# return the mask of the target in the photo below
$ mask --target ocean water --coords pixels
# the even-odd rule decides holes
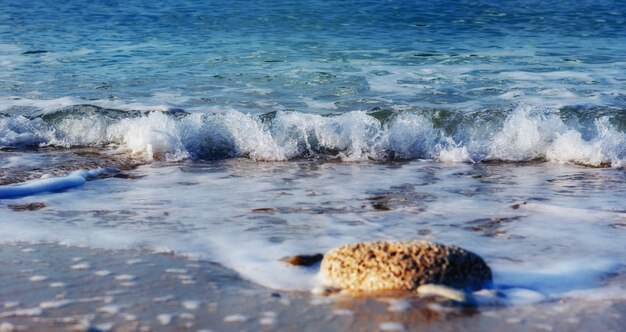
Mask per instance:
[[[573,297],[626,299],[626,286],[619,277],[625,272],[626,195],[626,5],[620,1],[508,1],[500,4],[489,1],[274,1],[270,3],[242,1],[124,1],[0,2],[0,241],[44,241],[108,248],[146,247],[216,261],[256,283],[275,289],[308,290],[320,283],[315,270],[286,266],[277,259],[288,255],[322,252],[341,244],[367,240],[425,239],[462,246],[483,256],[495,272],[495,285],[513,304]]]

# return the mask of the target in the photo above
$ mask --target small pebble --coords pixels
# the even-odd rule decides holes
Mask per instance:
[[[276,318],[272,317],[264,317],[259,320],[259,324],[264,325],[276,325]]]
[[[104,306],[97,309],[97,311],[103,313],[113,315],[117,314],[120,310],[119,306],[113,305],[106,305],[108,306]]]
[[[245,322],[249,319],[245,316],[240,314],[234,314],[232,315],[231,315],[224,317],[223,321],[226,322],[231,323],[244,322]]]
[[[90,331],[95,328],[96,331],[103,331],[103,332],[112,330],[114,326],[114,323],[102,323],[96,325],[90,329],[87,330]]]
[[[513,317],[511,318],[506,319],[506,322],[510,324],[518,324],[522,322],[521,318]]]
[[[391,312],[404,312],[410,309],[411,308],[411,304],[410,302],[405,300],[392,299],[388,301],[389,305],[388,310]]]
[[[171,323],[172,319],[172,315],[166,314],[161,314],[157,316],[158,321],[163,325],[168,325]]]
[[[0,318],[11,317],[31,317],[40,316],[43,312],[43,311],[40,307],[37,307],[33,308],[17,309],[12,311],[6,312],[0,314]]]
[[[30,281],[35,282],[39,282],[44,281],[48,279],[48,277],[43,275],[34,275],[29,278]]]
[[[102,277],[108,276],[112,274],[112,272],[107,270],[101,270],[94,272],[94,275]]]
[[[11,332],[15,331],[15,326],[12,324],[8,322],[4,322],[0,323],[0,332]]]
[[[185,269],[179,269],[169,268],[171,269],[166,269],[166,273],[179,274],[186,274],[189,272]]]
[[[549,325],[546,324],[542,324],[538,323],[533,325],[536,329],[547,331],[553,331],[553,327]]]
[[[138,317],[136,315],[130,314],[122,314],[123,318],[127,321],[137,321]]]
[[[276,318],[277,316],[278,315],[274,312],[270,311],[265,311],[267,312],[263,312],[262,315],[264,317],[271,317]]]
[[[332,313],[335,315],[340,316],[353,316],[354,314],[355,313],[351,310],[345,309],[334,309]]]
[[[16,307],[20,305],[20,302],[14,301],[8,301],[10,302],[5,302],[4,304],[4,308],[8,308],[7,309]]]
[[[115,277],[115,279],[119,281],[131,281],[136,279],[136,277],[132,275],[128,274],[122,274]]]
[[[192,320],[196,318],[195,317],[193,314],[189,313],[182,313],[178,316],[182,319]]]
[[[200,304],[200,302],[198,301],[193,301],[189,300],[187,301],[183,301],[182,304],[185,309],[190,310],[196,310],[199,308]]]
[[[49,286],[51,288],[62,288],[66,287],[66,284],[62,282],[52,282],[54,283],[50,283]]]
[[[405,329],[403,325],[399,323],[395,322],[384,322],[379,325],[380,330],[383,331],[405,331]]]
[[[131,260],[127,260],[126,263],[128,265],[133,265],[143,262],[143,260],[141,259],[129,259]]]
[[[54,309],[59,308],[75,303],[75,301],[66,299],[61,299],[63,300],[49,301],[45,302],[41,302],[39,306],[43,309]]]
[[[170,301],[175,299],[176,298],[172,295],[165,295],[167,296],[157,297],[153,298],[153,302],[158,303],[162,303]]]
[[[85,262],[81,263],[75,264],[71,266],[71,269],[78,270],[86,270],[91,268],[90,264]]]
[[[262,316],[259,322],[262,325],[276,325],[277,321],[276,319],[277,315],[275,312],[269,311],[267,311],[262,313]]]
[[[334,301],[330,298],[326,297],[320,297],[318,298],[313,298],[310,300],[310,304],[315,306],[322,305],[327,305],[332,303]]]

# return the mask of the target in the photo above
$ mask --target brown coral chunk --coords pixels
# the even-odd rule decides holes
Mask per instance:
[[[381,241],[349,244],[329,251],[324,257],[321,264],[321,273],[332,286],[355,291],[372,291],[395,290],[413,291],[422,284],[438,284],[464,290],[478,290],[492,283],[492,274],[490,269],[481,257],[464,249],[454,246],[421,241],[385,242]]]

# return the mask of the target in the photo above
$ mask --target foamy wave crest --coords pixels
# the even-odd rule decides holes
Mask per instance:
[[[266,161],[279,161],[303,158],[325,158],[349,161],[372,160],[431,159],[446,162],[474,162],[497,161],[522,162],[537,160],[597,166],[625,167],[626,163],[626,136],[623,116],[619,112],[615,113],[523,107],[508,111],[498,110],[469,113],[439,110],[424,110],[371,112],[356,111],[337,115],[325,115],[288,111],[254,115],[234,111],[207,114],[175,112],[131,112],[101,109],[90,105],[40,116],[17,115],[0,117],[0,145],[7,147],[34,146],[100,146],[121,149],[146,160],[216,159],[242,157]]]

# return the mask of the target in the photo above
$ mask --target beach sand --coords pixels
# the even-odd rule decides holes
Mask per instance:
[[[284,292],[261,287],[242,279],[234,272],[214,263],[141,248],[117,251],[51,244],[12,243],[0,245],[0,331],[106,331],[201,331],[340,331],[409,330],[432,331],[570,331],[576,330],[621,331],[626,323],[626,301],[562,301],[510,307],[491,307],[469,308],[455,307],[433,301],[385,297],[354,297],[346,296],[320,297],[301,292]]]

